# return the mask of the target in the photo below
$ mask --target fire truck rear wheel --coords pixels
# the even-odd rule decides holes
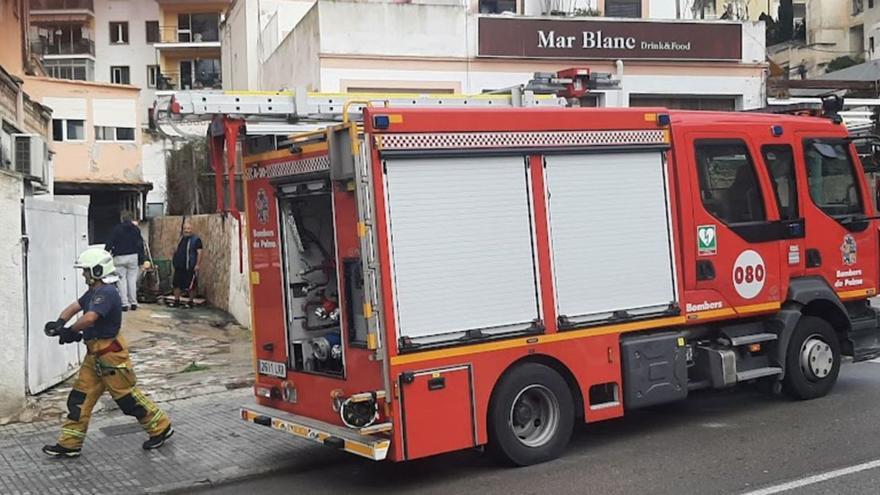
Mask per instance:
[[[490,450],[501,458],[519,466],[536,464],[559,457],[566,448],[572,433],[574,422],[574,402],[566,381],[552,368],[536,363],[524,363],[508,371],[497,384],[493,394],[488,418],[489,444]]]
[[[785,378],[783,382],[783,388],[788,395],[803,400],[821,397],[829,393],[837,380],[841,361],[841,350],[838,338],[832,326],[821,318],[810,316],[802,316],[795,327],[787,348]]]

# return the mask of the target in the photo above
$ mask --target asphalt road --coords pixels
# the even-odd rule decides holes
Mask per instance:
[[[880,364],[865,363],[856,365],[844,365],[837,387],[825,398],[802,403],[771,396],[749,388],[693,394],[689,401],[631,413],[624,419],[578,427],[565,456],[551,463],[517,469],[504,467],[476,451],[460,452],[403,464],[375,463],[315,446],[315,456],[278,473],[204,491],[216,494],[266,493],[345,493],[494,494],[707,494],[748,493],[752,495],[797,494],[880,494]]]

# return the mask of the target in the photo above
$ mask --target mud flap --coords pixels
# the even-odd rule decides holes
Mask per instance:
[[[871,316],[866,318],[862,318],[852,321],[852,328],[847,337],[851,348],[852,357],[854,362],[864,361],[880,357],[880,315],[871,307]]]

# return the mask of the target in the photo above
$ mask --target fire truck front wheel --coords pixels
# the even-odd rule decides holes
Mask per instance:
[[[566,382],[554,369],[538,363],[523,363],[509,370],[501,379],[493,392],[488,419],[489,449],[501,458],[519,466],[525,466],[540,463],[559,457],[568,444],[574,426],[574,400]]]
[[[790,339],[786,355],[786,367],[783,388],[792,397],[803,400],[821,397],[830,392],[838,377],[841,359],[840,343],[831,325],[823,319],[811,316],[801,316]]]

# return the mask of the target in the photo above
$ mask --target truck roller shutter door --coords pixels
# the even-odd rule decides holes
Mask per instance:
[[[634,316],[666,312],[676,300],[674,264],[671,248],[665,165],[661,151],[546,156],[546,161],[551,239],[558,313],[573,322],[598,320],[610,317],[613,312],[625,311]]]
[[[529,190],[525,160],[520,156],[504,157],[454,157],[415,159],[390,159],[385,162],[387,199],[394,293],[398,336],[422,341],[447,340],[459,337],[462,332],[480,330],[485,334],[528,329],[538,317],[538,305]]]

